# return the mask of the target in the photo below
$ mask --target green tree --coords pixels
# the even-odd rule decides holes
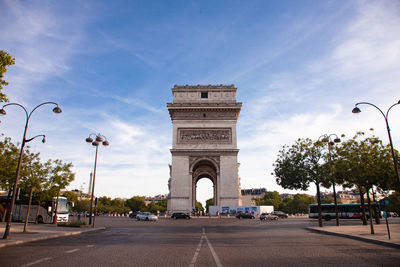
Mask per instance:
[[[32,200],[34,190],[40,190],[42,182],[43,177],[41,176],[42,172],[42,166],[40,163],[39,153],[31,153],[26,149],[23,158],[23,167],[21,171],[22,176],[19,183],[19,187],[24,193],[29,192],[28,205],[23,232],[27,232],[28,221]]]
[[[144,202],[144,197],[139,196],[135,196],[127,200],[126,201],[126,205],[133,211],[143,211],[146,207],[145,200]]]
[[[315,197],[314,196],[310,196],[306,194],[297,194],[292,198],[294,199],[286,198],[284,199],[279,209],[289,214],[307,214],[308,212],[308,205],[311,204],[315,204],[317,201]]]
[[[152,201],[147,207],[148,211],[152,213],[163,212],[165,212],[167,209],[167,201],[165,198],[164,200],[158,201]]]
[[[79,199],[81,200],[77,200],[74,204],[73,211],[80,212],[84,212],[89,211],[90,207],[90,200],[88,199]]]
[[[322,227],[322,218],[321,205],[320,188],[321,184],[326,178],[328,169],[323,160],[322,145],[320,142],[313,143],[311,139],[307,138],[305,139],[298,139],[292,147],[285,146],[279,151],[278,158],[275,162],[274,167],[274,173],[276,177],[276,182],[285,189],[297,189],[304,190],[308,189],[310,183],[314,183],[317,190],[317,199],[319,215],[319,226]]]
[[[72,163],[63,163],[61,160],[57,159],[52,162],[52,166],[49,180],[51,185],[50,191],[52,195],[57,197],[56,200],[57,205],[56,205],[54,213],[55,214],[53,223],[56,224],[57,220],[58,202],[61,190],[66,188],[74,179],[75,178],[75,174],[71,171],[72,165]]]
[[[390,147],[384,145],[380,139],[374,136],[361,139],[365,134],[361,132],[356,134],[353,138],[343,143],[337,150],[338,158],[334,161],[335,166],[334,170],[337,177],[341,177],[344,181],[343,186],[349,188],[356,187],[360,193],[360,200],[362,205],[364,206],[364,194],[367,195],[368,206],[371,224],[371,232],[374,232],[372,225],[372,214],[370,202],[371,202],[369,192],[372,186],[376,186],[380,191],[384,191],[392,189],[396,189],[396,178],[392,164],[393,164]],[[363,211],[363,224],[367,224],[364,209]],[[394,152],[398,155],[397,151]]]
[[[7,66],[14,65],[15,63],[15,59],[8,53],[2,50],[0,50],[0,103],[3,102],[7,102],[8,100],[6,94],[5,94],[1,91],[5,88],[3,87],[9,85],[7,84],[9,83],[4,80],[4,75],[7,70]]]
[[[10,190],[13,185],[15,180],[16,170],[18,162],[19,154],[19,150],[13,142],[12,144],[11,138],[5,137],[0,143],[0,187],[4,190]]]
[[[272,191],[274,192],[265,192],[264,196],[260,199],[256,199],[256,204],[259,205],[270,205],[274,206],[274,210],[278,210],[282,202],[282,199],[280,195],[277,191]]]
[[[202,206],[201,202],[197,201],[196,202],[196,212],[204,211],[204,207]]]
[[[213,198],[206,200],[206,206],[205,209],[206,207],[206,212],[209,213],[209,207],[214,205],[214,198]]]
[[[393,212],[397,213],[398,216],[400,216],[400,193],[398,192],[394,192],[386,198],[385,199],[389,200],[389,206],[387,209],[388,212]]]
[[[334,203],[334,198],[330,196],[323,198],[321,201],[322,204],[330,204]]]
[[[77,202],[78,200],[78,196],[75,192],[71,191],[67,191],[63,192],[62,196],[66,197],[68,201],[72,202],[73,203]]]

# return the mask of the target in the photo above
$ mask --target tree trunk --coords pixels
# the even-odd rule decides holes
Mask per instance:
[[[7,210],[8,211],[10,205],[11,191],[12,193],[11,187],[8,191],[7,199],[6,204],[4,209],[4,213],[2,217],[2,222],[5,222],[6,216],[8,214]]]
[[[318,211],[318,217],[319,227],[323,227],[322,218],[322,212],[321,203],[320,188],[319,183],[314,183],[316,184],[317,194]]]
[[[38,202],[38,208],[36,214],[35,224],[38,224],[39,210],[40,212],[41,202],[41,198],[42,194],[40,192]]]
[[[377,202],[375,197],[375,193],[372,187],[372,191],[373,201],[375,203],[374,208],[375,222],[376,224],[380,224],[380,217],[379,219],[380,212],[380,208]]]
[[[34,188],[33,187],[32,185],[30,192],[29,201],[28,203],[28,207],[25,220],[24,228],[23,232],[27,232],[27,228],[29,217],[31,205],[32,197]]]
[[[359,190],[360,198],[362,214],[361,218],[363,223],[363,225],[367,225],[367,221],[365,211],[365,209],[364,194],[361,189],[360,187]]]
[[[374,234],[374,230],[373,223],[372,214],[371,203],[369,194],[369,190],[367,190],[367,198],[368,202],[369,218],[370,222],[371,234]]]

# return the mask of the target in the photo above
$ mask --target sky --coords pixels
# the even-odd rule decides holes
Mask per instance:
[[[265,188],[269,191],[315,194],[315,188],[311,185],[308,191],[288,191],[276,184],[272,166],[282,146],[293,144],[297,138],[317,139],[324,134],[345,134],[348,139],[357,132],[375,128],[374,133],[388,144],[388,139],[385,122],[378,110],[370,106],[360,106],[362,113],[355,115],[350,113],[356,102],[371,102],[385,111],[400,99],[400,1],[222,1],[22,1],[0,0],[0,49],[8,52],[15,58],[16,64],[9,67],[5,77],[9,84],[4,90],[10,100],[26,107],[29,111],[42,102],[56,101],[64,112],[57,115],[51,112],[52,106],[44,106],[34,112],[29,122],[28,137],[45,133],[47,142],[43,144],[37,139],[29,143],[32,152],[40,152],[42,160],[51,158],[73,163],[76,177],[68,188],[88,190],[89,179],[94,163],[95,149],[84,141],[91,133],[102,133],[111,144],[107,147],[99,147],[95,192],[97,196],[129,198],[136,195],[149,196],[168,193],[169,163],[171,163],[172,125],[166,105],[172,98],[173,85],[222,84],[237,86],[237,101],[243,103],[237,126],[241,184],[242,188]],[[22,139],[25,117],[22,109],[7,106],[7,115],[0,118],[0,132],[18,142]],[[396,106],[388,113],[394,147],[400,151],[400,106]],[[199,181],[199,199],[203,202],[212,196],[211,182],[205,178]]]

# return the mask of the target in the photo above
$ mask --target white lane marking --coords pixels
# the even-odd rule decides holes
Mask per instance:
[[[91,248],[95,246],[96,245],[88,245],[85,247],[90,248]]]
[[[214,259],[217,266],[218,267],[222,267],[222,265],[214,249],[213,248],[213,247],[205,234],[205,231],[203,227],[203,233],[204,237],[206,240],[208,244],[210,250],[212,254]]]
[[[200,241],[198,245],[193,258],[189,267],[194,267],[197,261],[197,259],[199,255],[203,240],[204,239],[206,240],[213,257],[217,267],[223,267],[213,247],[207,237],[205,233],[205,229],[203,226],[202,231],[202,235],[200,239]]]
[[[70,250],[64,252],[68,254],[73,253],[79,251],[78,247],[77,249],[74,249]]]
[[[53,258],[49,257],[45,257],[47,258],[43,258],[38,260],[34,262],[29,263],[24,265],[22,265],[22,267],[26,267],[41,263],[47,261],[51,260]]]
[[[204,234],[203,233],[200,239],[200,241],[198,245],[193,258],[190,265],[188,266],[190,267],[194,267],[198,257],[202,244],[204,238]]]

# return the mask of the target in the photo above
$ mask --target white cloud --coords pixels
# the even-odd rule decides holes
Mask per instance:
[[[322,134],[335,133],[339,135],[343,133],[350,139],[358,130],[367,131],[370,127],[375,128],[375,132],[384,142],[388,143],[386,128],[382,115],[371,107],[359,106],[364,111],[356,116],[350,112],[356,102],[371,101],[386,111],[389,106],[400,99],[400,4],[396,2],[360,2],[358,6],[358,14],[339,35],[335,36],[333,49],[323,57],[305,64],[306,68],[295,71],[275,74],[266,81],[267,86],[258,92],[257,97],[245,103],[240,119],[239,126],[245,125],[245,129],[239,129],[239,140],[242,186],[265,186],[269,190],[282,190],[270,174],[279,149],[285,144],[291,145],[298,137],[308,137],[315,140]],[[400,122],[394,119],[400,112],[400,106],[392,109],[390,120],[395,146],[400,150],[400,137],[395,132],[400,133]],[[316,192],[312,185],[309,192]]]

